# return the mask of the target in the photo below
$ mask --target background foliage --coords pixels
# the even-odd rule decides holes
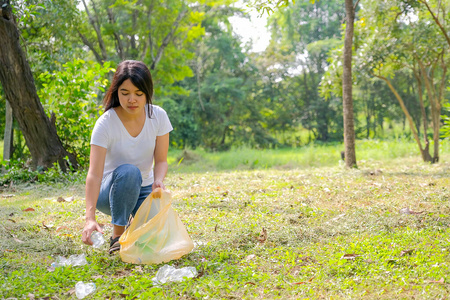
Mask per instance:
[[[171,148],[219,151],[242,147],[264,148],[300,147],[310,143],[342,142],[343,136],[341,86],[341,63],[345,14],[343,1],[330,0],[286,2],[272,11],[267,27],[272,40],[264,52],[253,52],[250,44],[244,44],[234,30],[231,17],[246,17],[245,11],[230,0],[196,2],[185,0],[161,1],[154,0],[120,1],[75,0],[67,1],[33,1],[12,1],[22,38],[22,43],[33,72],[41,101],[48,115],[54,113],[59,135],[68,150],[77,154],[81,164],[85,166],[90,130],[102,109],[99,105],[111,75],[110,71],[123,59],[141,59],[150,67],[155,83],[155,103],[166,109],[175,129],[171,135]],[[410,136],[412,132],[406,116],[392,90],[380,76],[389,81],[402,99],[421,140],[433,139],[433,128],[442,126],[439,139],[446,138],[450,133],[446,106],[449,96],[447,89],[448,76],[446,72],[448,45],[432,14],[446,27],[449,1],[383,1],[360,1],[357,7],[354,48],[354,103],[357,138],[383,139]],[[28,152],[17,129],[15,135],[15,158],[26,162]],[[437,110],[444,117],[437,121],[433,114],[432,101],[438,95],[442,107]],[[442,91],[426,89],[426,79],[436,86],[443,87]],[[4,117],[3,104],[0,108],[0,122]],[[261,2],[254,2],[254,7],[265,5]]]

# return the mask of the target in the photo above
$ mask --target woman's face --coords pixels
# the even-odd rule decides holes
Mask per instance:
[[[137,115],[141,113],[145,110],[146,99],[146,95],[135,86],[133,84],[129,78],[120,85],[118,90],[118,94],[120,105],[124,111],[126,113],[134,115]]]

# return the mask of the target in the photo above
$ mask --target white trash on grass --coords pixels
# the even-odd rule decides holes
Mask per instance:
[[[152,280],[155,285],[163,284],[169,282],[180,282],[184,280],[186,278],[193,278],[198,275],[196,268],[194,267],[186,267],[178,269],[172,266],[168,265],[165,265],[159,269],[156,275]]]
[[[55,267],[68,266],[80,266],[88,264],[84,253],[79,255],[72,255],[68,258],[66,259],[65,257],[59,256],[57,257],[57,261],[52,263],[51,266],[57,268]]]
[[[78,299],[82,299],[86,297],[88,295],[94,292],[96,288],[95,284],[92,282],[88,283],[84,283],[81,281],[79,281],[75,286],[75,292]]]

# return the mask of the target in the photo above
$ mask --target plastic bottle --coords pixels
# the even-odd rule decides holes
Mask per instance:
[[[105,238],[104,240],[103,234],[97,231],[93,231],[93,233],[91,235],[91,240],[93,243],[92,247],[93,246],[95,248],[100,248],[105,242]]]
[[[57,257],[57,261],[52,263],[51,265],[54,267],[69,266],[80,266],[88,264],[86,258],[84,254],[79,254],[81,255],[72,255],[68,258],[66,259],[65,257],[59,256]]]
[[[176,269],[175,267],[167,265],[165,265],[159,269],[156,275],[157,276],[153,278],[153,282],[156,284],[163,284],[167,282],[175,281],[178,282],[182,281],[186,278],[192,278],[196,276],[197,276],[197,271],[195,267],[185,267],[180,269]]]
[[[78,299],[82,299],[86,297],[88,295],[95,291],[96,287],[94,283],[92,282],[88,283],[84,283],[81,281],[79,281],[75,286],[75,292]]]
[[[68,264],[74,266],[82,266],[87,264],[87,260],[86,259],[85,254],[81,254],[79,255],[74,255],[70,256],[68,260]]]

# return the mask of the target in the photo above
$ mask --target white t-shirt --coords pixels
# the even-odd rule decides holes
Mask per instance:
[[[113,108],[107,111],[97,120],[92,133],[91,140],[91,144],[99,146],[107,149],[104,169],[103,178],[120,166],[124,164],[131,164],[137,166],[141,172],[143,182],[141,186],[146,186],[153,183],[153,162],[156,137],[164,135],[174,130],[166,113],[160,106],[152,105],[152,114],[150,119],[148,116],[148,104],[145,108],[146,117],[144,127],[137,137],[132,137],[128,132],[122,122]]]

